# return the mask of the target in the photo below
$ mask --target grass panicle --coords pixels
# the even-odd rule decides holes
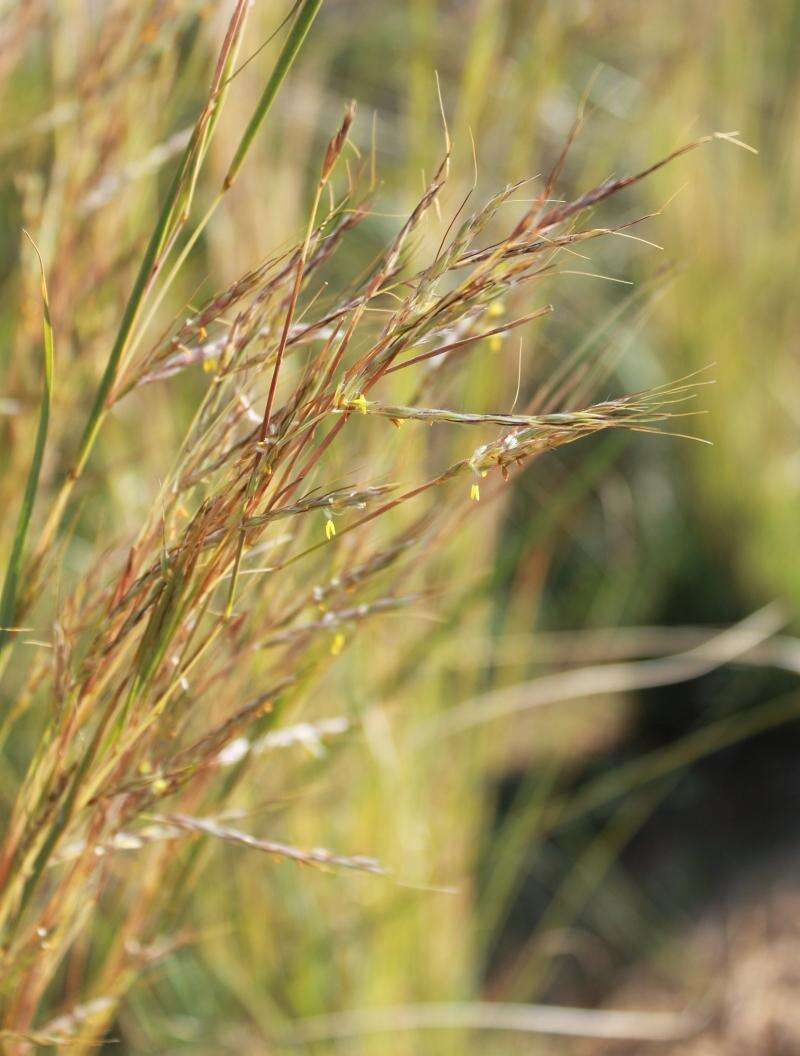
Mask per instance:
[[[48,638],[15,668],[15,703],[3,735],[30,721],[42,730],[31,752],[20,752],[18,781],[0,842],[0,1007],[10,1053],[67,1036],[78,1052],[102,1042],[139,975],[186,945],[179,895],[198,881],[211,843],[228,855],[257,851],[292,863],[397,876],[401,870],[379,864],[370,847],[308,851],[280,838],[281,809],[260,806],[247,829],[232,825],[238,789],[258,787],[267,755],[294,795],[293,754],[275,748],[304,745],[313,763],[336,753],[360,720],[341,706],[323,707],[332,672],[357,661],[360,636],[426,619],[442,594],[435,563],[477,510],[469,499],[502,499],[505,481],[531,462],[602,431],[666,431],[702,383],[691,377],[631,395],[591,399],[592,363],[553,377],[537,364],[524,374],[508,335],[533,343],[552,314],[561,257],[630,225],[590,226],[597,207],[705,140],[688,145],[634,176],[605,181],[564,203],[552,204],[566,153],[522,215],[506,210],[520,185],[509,186],[467,216],[450,198],[451,140],[418,199],[361,270],[350,268],[340,252],[376,221],[370,162],[349,160],[355,113],[351,104],[317,165],[302,235],[215,292],[198,294],[159,337],[149,325],[173,281],[179,279],[223,195],[229,192],[321,7],[321,0],[300,0],[271,74],[204,217],[186,237],[193,202],[204,195],[226,94],[233,89],[249,3],[235,3],[206,99],[161,205],[83,426],[63,432],[77,454],[61,466],[33,559],[25,566],[25,546],[42,466],[53,385],[53,334],[44,279],[44,391],[35,448],[5,581],[0,635],[8,636],[23,608],[37,620],[47,599],[42,569],[57,549],[68,506],[112,407],[123,423],[156,401],[194,401],[179,443],[133,529],[100,531],[91,562],[37,633]],[[502,410],[467,383],[468,373],[511,358],[517,384]],[[372,715],[375,753],[395,751]],[[112,923],[92,947],[102,911]],[[28,567],[24,607],[18,604],[19,579]]]

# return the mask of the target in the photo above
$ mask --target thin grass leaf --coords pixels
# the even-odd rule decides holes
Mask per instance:
[[[38,247],[26,230],[25,232],[37,255],[41,274],[41,290],[43,313],[43,389],[35,445],[8,563],[6,569],[2,594],[0,598],[0,652],[4,649],[11,637],[16,614],[17,592],[20,570],[40,476],[48,432],[54,381],[54,338],[43,262]]]
[[[224,181],[226,191],[234,182],[257,133],[271,108],[278,91],[294,61],[322,5],[323,0],[305,0],[297,15],[296,19],[284,44],[272,73],[240,142]]]

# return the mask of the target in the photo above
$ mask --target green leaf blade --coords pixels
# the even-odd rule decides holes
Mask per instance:
[[[38,247],[26,230],[25,232],[38,257],[41,276],[41,291],[43,310],[43,388],[34,450],[5,575],[0,603],[0,652],[4,649],[11,637],[16,613],[19,577],[26,540],[36,498],[47,438],[54,385],[55,343],[44,266]]]

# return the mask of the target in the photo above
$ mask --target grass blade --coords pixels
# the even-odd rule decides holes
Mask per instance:
[[[304,0],[257,106],[243,135],[225,178],[224,188],[228,189],[233,183],[260,127],[267,115],[281,85],[293,63],[322,4],[322,0]]]
[[[38,248],[30,235],[25,231],[38,257],[41,274],[41,292],[43,308],[43,390],[34,450],[5,575],[2,594],[0,598],[0,651],[4,648],[11,636],[16,613],[17,591],[20,569],[40,476],[49,425],[54,379],[54,338],[43,262]]]

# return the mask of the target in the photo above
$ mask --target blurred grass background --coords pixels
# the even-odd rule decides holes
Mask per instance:
[[[361,636],[331,673],[316,716],[346,715],[352,727],[316,757],[300,745],[275,753],[262,786],[240,793],[242,810],[274,811],[293,841],[367,852],[390,864],[407,886],[255,862],[238,848],[217,847],[165,930],[187,935],[186,944],[134,987],[117,1023],[127,1052],[273,1051],[268,1039],[290,1020],[363,1007],[476,998],[604,1002],[636,964],[652,975],[651,1003],[670,995],[680,1006],[707,992],[713,973],[690,937],[707,901],[796,835],[789,815],[796,788],[781,783],[794,745],[790,732],[724,753],[716,768],[677,765],[661,779],[633,781],[596,811],[552,835],[548,810],[635,760],[794,689],[792,679],[764,670],[724,670],[669,690],[596,694],[522,712],[459,735],[430,724],[446,709],[592,658],[586,639],[552,634],[610,628],[595,659],[614,659],[627,648],[626,626],[730,625],[777,597],[793,612],[800,588],[795,556],[800,474],[796,440],[800,306],[795,292],[800,171],[800,5],[793,0],[647,5],[621,0],[403,0],[397,3],[330,0],[321,16],[234,196],[209,229],[170,308],[175,312],[209,274],[218,288],[300,230],[320,152],[348,98],[359,101],[358,146],[367,154],[374,139],[381,187],[375,219],[358,232],[341,267],[355,273],[413,204],[443,151],[436,72],[455,148],[455,199],[472,183],[474,147],[481,192],[550,169],[586,91],[590,118],[569,156],[560,193],[571,196],[613,174],[636,171],[695,135],[738,129],[757,157],[716,142],[606,206],[601,224],[658,212],[638,233],[664,249],[618,239],[574,265],[632,285],[577,275],[559,276],[554,317],[527,339],[525,354],[543,374],[585,340],[607,351],[628,391],[707,367],[716,384],[701,391],[705,415],[689,427],[714,445],[619,434],[537,464],[519,477],[501,511],[480,510],[429,573],[438,598],[421,617],[397,616]],[[48,265],[62,383],[48,478],[57,480],[70,418],[86,400],[104,354],[95,337],[118,310],[125,282],[92,269],[93,259],[135,260],[136,239],[166,177],[155,165],[116,190],[109,205],[82,202],[86,220],[66,242],[61,210],[76,208],[75,188],[97,184],[106,169],[82,144],[96,140],[69,111],[76,77],[96,46],[94,4],[61,0],[2,10],[0,169],[1,504],[13,509],[29,446],[16,432],[14,405],[36,401],[36,275],[20,255],[20,226],[34,229]],[[106,143],[113,171],[124,171],[192,121],[227,6],[176,0],[130,16],[126,65],[105,70],[117,112]],[[102,454],[94,461],[67,561],[67,578],[81,575],[96,537],[136,529],[204,379],[190,376],[174,386],[152,386],[115,413]],[[516,385],[516,356],[477,358],[453,405],[507,403]],[[410,1053],[487,1051],[472,1034],[410,1034],[345,1041],[343,1051]],[[213,150],[211,172],[220,178],[261,85],[256,61],[241,76]],[[286,3],[258,0],[247,37],[254,49],[285,15]],[[506,1037],[490,1040],[491,1052],[552,1051]],[[716,842],[708,833],[739,826],[740,840]],[[7,761],[1,778],[7,795],[15,777]],[[758,797],[740,791],[763,779]],[[340,1051],[322,1040],[311,1051]]]

